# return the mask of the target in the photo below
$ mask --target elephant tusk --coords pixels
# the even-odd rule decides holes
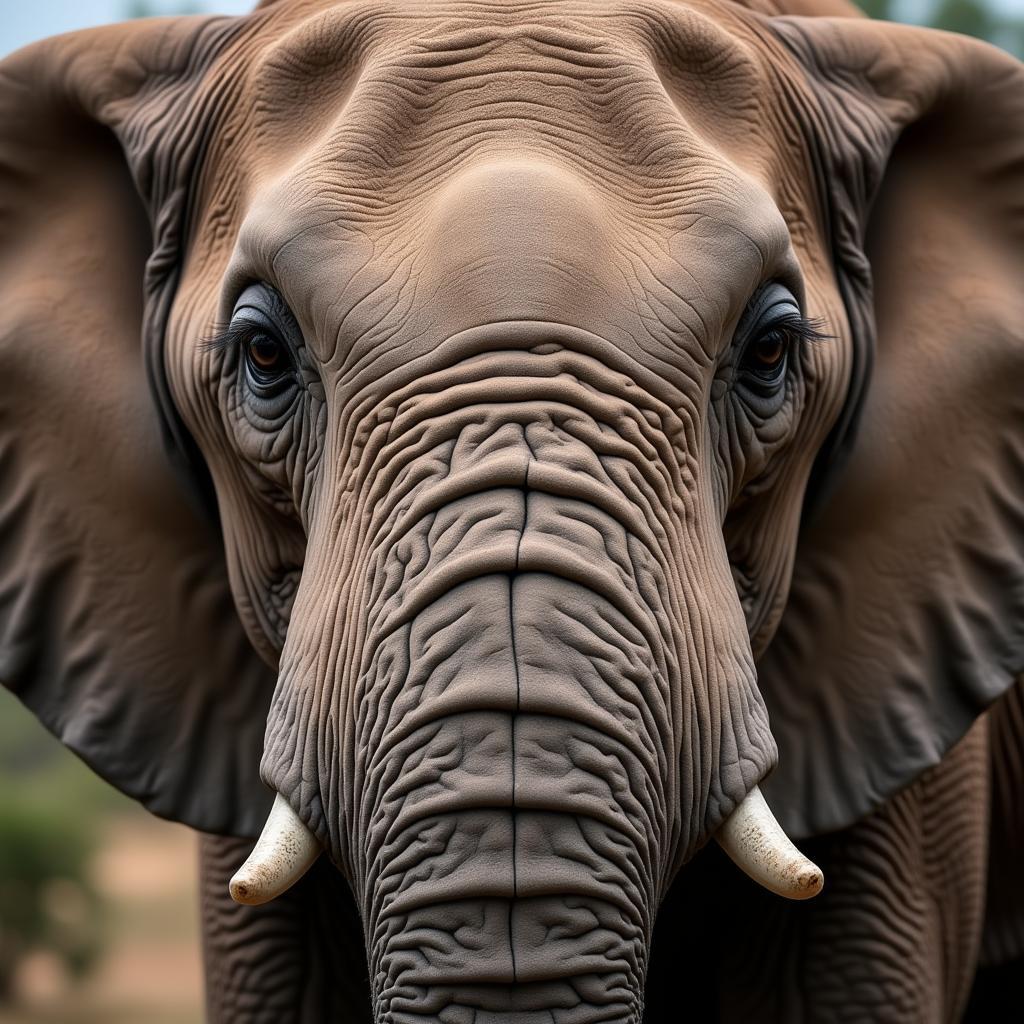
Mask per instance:
[[[259,839],[246,861],[230,880],[229,889],[231,897],[240,904],[260,905],[278,897],[293,885],[308,871],[322,851],[315,837],[282,796],[278,793]]]
[[[786,898],[800,900],[815,896],[822,890],[824,878],[821,869],[799,852],[786,835],[772,813],[756,785],[715,833],[715,837],[728,856],[750,877],[768,890]]]

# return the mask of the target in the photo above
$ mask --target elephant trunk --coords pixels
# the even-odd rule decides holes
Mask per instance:
[[[435,601],[411,636],[412,680],[419,694],[367,765],[367,857],[364,869],[364,908],[378,1020],[445,1019],[445,1012],[477,1010],[511,1024],[571,1006],[579,1021],[638,1021],[649,940],[672,826],[671,798],[659,767],[659,745],[652,722],[644,726],[639,694],[653,700],[654,675],[621,659],[630,625],[606,600],[561,576],[530,571],[469,580]],[[519,561],[525,565],[533,539],[527,531],[520,544]]]
[[[503,1022],[549,1019],[564,1010],[573,1021],[639,1022],[648,947],[657,907],[677,868],[740,806],[739,826],[750,817],[741,802],[775,763],[775,749],[756,684],[749,644],[703,462],[684,455],[697,450],[700,420],[649,397],[656,382],[637,383],[597,359],[609,346],[574,329],[508,323],[457,338],[466,356],[437,379],[425,376],[359,427],[337,418],[342,479],[323,483],[341,497],[314,520],[267,735],[263,777],[295,807],[353,883],[364,920],[376,1016],[391,1023],[498,1015]]]

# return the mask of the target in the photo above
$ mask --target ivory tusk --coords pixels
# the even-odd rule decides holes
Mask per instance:
[[[754,880],[767,889],[788,899],[803,900],[817,895],[823,887],[823,872],[796,848],[786,835],[772,813],[756,785],[714,834],[716,839],[735,864]]]
[[[284,798],[278,793],[259,839],[246,861],[230,880],[229,889],[232,899],[241,904],[260,905],[276,898],[297,882],[315,862],[321,851],[315,836],[299,818]]]

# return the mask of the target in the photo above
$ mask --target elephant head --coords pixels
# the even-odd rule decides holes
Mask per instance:
[[[280,0],[242,18],[173,18],[59,37],[9,57],[0,73],[0,319],[0,678],[98,772],[160,814],[215,833],[257,836],[277,794],[262,840],[233,885],[240,900],[272,898],[323,849],[350,882],[363,919],[377,1019],[460,1019],[471,1010],[578,1022],[639,1020],[650,936],[660,900],[677,871],[713,835],[756,877],[787,896],[812,895],[822,880],[774,821],[796,838],[846,826],[936,762],[1024,665],[1024,230],[1024,72],[998,50],[953,36],[850,19],[779,17],[769,3],[678,2],[391,5]]]

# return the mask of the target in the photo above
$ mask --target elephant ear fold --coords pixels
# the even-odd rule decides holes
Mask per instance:
[[[0,678],[49,728],[105,778],[161,815],[215,832],[257,834],[270,800],[257,774],[273,674],[252,654],[230,600],[222,549],[212,514],[204,513],[196,485],[172,465],[162,385],[162,319],[173,285],[171,270],[189,182],[188,158],[202,134],[187,118],[200,116],[203,69],[224,37],[224,20],[184,19],[143,23],[69,35],[27,48],[0,63]]]
[[[843,828],[877,807],[941,758],[1024,667],[1024,66],[992,47],[949,34],[852,19],[777,19],[774,27],[797,60],[813,161],[822,169],[837,273],[853,335],[854,383],[839,445],[846,455],[824,468],[816,509],[800,537],[790,598],[779,629],[759,667],[760,682],[780,752],[779,768],[765,786],[766,796],[791,835],[805,836]]]

